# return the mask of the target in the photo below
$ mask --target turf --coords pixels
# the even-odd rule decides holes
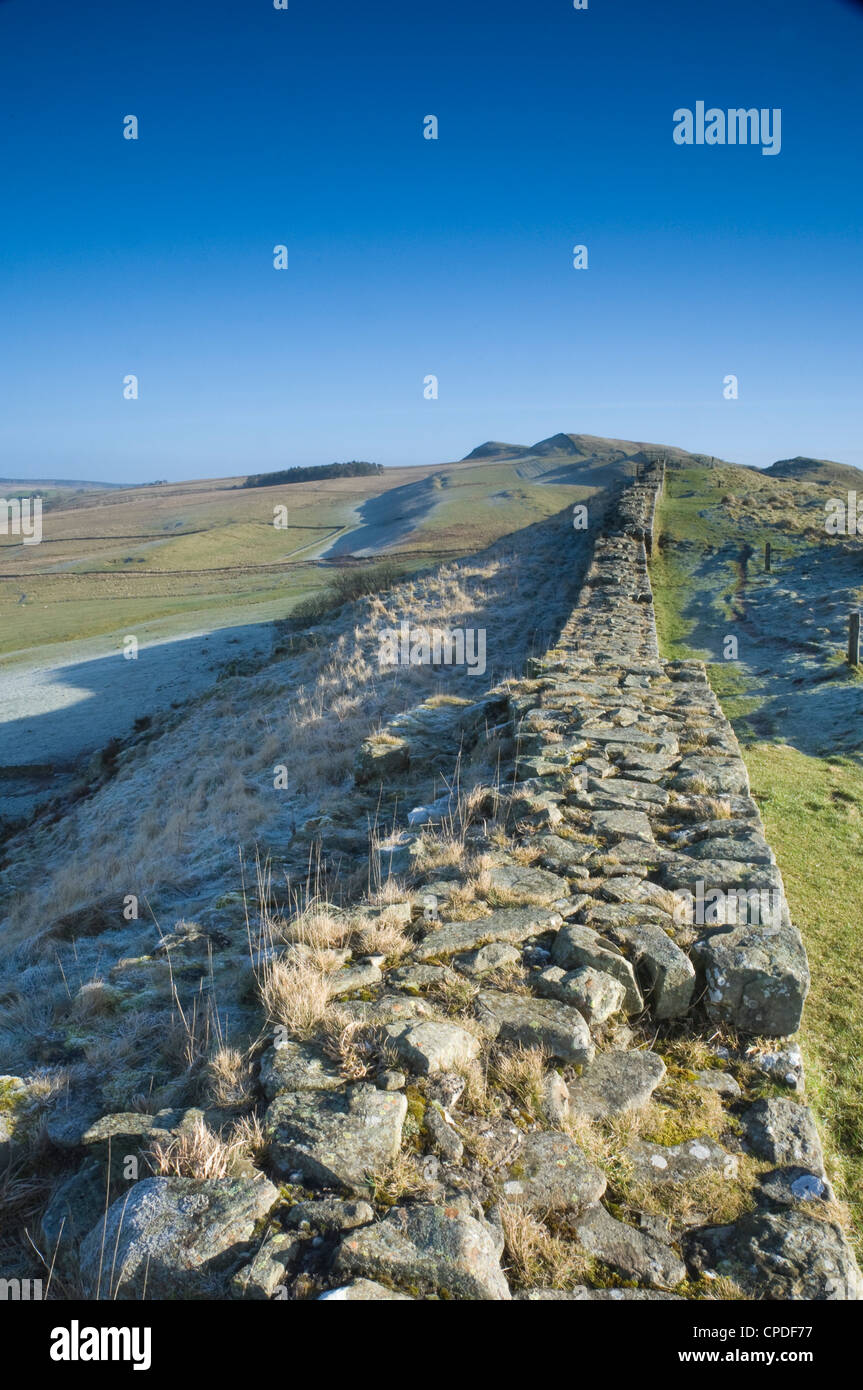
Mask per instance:
[[[0,655],[23,654],[45,645],[131,631],[144,638],[154,622],[164,635],[236,623],[252,623],[287,616],[296,603],[327,586],[333,561],[321,558],[337,538],[349,552],[354,534],[365,538],[366,508],[371,507],[386,555],[395,557],[406,574],[442,560],[468,555],[591,496],[596,487],[521,478],[517,461],[389,469],[382,475],[251,489],[240,488],[241,478],[103,491],[52,493],[41,545],[23,546],[15,536],[0,536]],[[288,529],[273,527],[275,506],[288,507]]]
[[[859,930],[863,914],[863,777],[858,750],[853,756],[818,756],[795,747],[780,713],[762,713],[770,697],[770,677],[760,670],[757,684],[746,666],[716,660],[715,636],[733,613],[740,580],[735,558],[747,541],[757,556],[768,538],[783,557],[823,555],[824,531],[818,524],[824,489],[777,478],[783,490],[777,494],[772,481],[741,468],[670,470],[658,518],[659,541],[651,565],[660,649],[666,658],[705,658],[710,680],[738,736],[768,836],[782,872],[793,920],[804,936],[813,978],[800,1038],[807,1068],[808,1097],[821,1121],[828,1164],[840,1196],[848,1205],[859,1240],[863,1239],[863,936]],[[847,685],[855,682],[838,652],[825,661],[825,677],[833,670]]]

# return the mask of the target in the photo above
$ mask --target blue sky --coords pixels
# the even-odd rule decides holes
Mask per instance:
[[[841,0],[593,1],[581,12],[567,0],[366,0],[292,0],[284,13],[267,0],[0,1],[0,476],[97,478],[123,482],[213,476],[358,457],[393,465],[457,459],[488,437],[527,443],[561,430],[652,440],[755,464],[806,453],[863,465],[861,299],[863,10]],[[756,147],[680,147],[672,141],[673,111],[700,101],[718,107],[782,108],[782,153],[768,158]],[[573,244],[588,245],[589,270],[572,269]],[[273,245],[289,246],[289,270],[273,270]],[[139,400],[123,400],[123,377],[139,376]],[[425,115],[438,115],[439,140],[422,139]],[[125,115],[139,117],[139,140],[122,139]],[[739,377],[739,400],[722,399],[725,375]],[[424,400],[423,379],[438,376],[439,399]]]

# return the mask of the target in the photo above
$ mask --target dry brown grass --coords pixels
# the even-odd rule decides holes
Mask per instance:
[[[459,789],[455,819],[463,831],[473,824],[495,819],[502,809],[503,799],[498,786],[485,783],[478,783],[466,790]]]
[[[708,1291],[702,1295],[705,1301],[745,1301],[747,1296],[732,1278],[725,1276],[717,1276],[708,1284]]]
[[[718,1061],[714,1048],[718,1039],[711,1042],[699,1035],[692,1033],[685,1033],[675,1038],[663,1040],[661,1047],[662,1056],[668,1066],[675,1065],[693,1072],[717,1068]]]
[[[591,1161],[602,1167],[608,1173],[614,1171],[621,1164],[623,1152],[627,1144],[638,1135],[638,1118],[631,1112],[601,1124],[578,1112],[570,1111],[558,1127],[575,1141]]]
[[[508,849],[508,853],[513,862],[526,866],[534,865],[542,856],[542,850],[535,844],[526,843],[511,845]]]
[[[499,1113],[502,1107],[500,1098],[491,1085],[487,1063],[482,1057],[454,1066],[455,1072],[465,1080],[465,1087],[460,1103],[461,1108],[466,1112],[480,1117],[493,1117]]]
[[[168,1064],[181,1068],[188,1073],[196,1072],[206,1061],[215,1047],[222,1044],[221,1025],[214,997],[198,992],[184,1007],[175,989],[170,1018],[160,1045],[160,1054]],[[139,1028],[145,1033],[151,1020],[139,1018]],[[114,1043],[114,1037],[103,1039],[103,1049],[108,1050]]]
[[[493,883],[490,872],[494,865],[489,856],[482,856],[469,880],[475,895],[482,898],[491,909],[507,907],[532,905],[544,901],[541,895],[537,895],[526,890],[504,888]],[[520,850],[515,846],[508,849],[509,856],[521,863],[528,864],[538,857],[526,851],[520,859]]]
[[[400,667],[381,672],[378,661],[380,627],[396,625],[406,612],[425,625],[480,626],[491,616],[510,633],[503,659],[517,668],[533,642],[533,624],[523,620],[540,606],[545,614],[563,614],[570,598],[549,560],[560,545],[560,525],[553,521],[540,536],[532,532],[523,543],[497,542],[494,551],[403,582],[384,595],[363,599],[325,624],[320,641],[277,655],[275,661],[220,681],[158,739],[135,747],[104,786],[71,808],[60,823],[46,822],[15,837],[8,849],[8,884],[14,884],[34,861],[51,867],[25,905],[13,891],[4,896],[11,916],[3,936],[8,945],[31,939],[33,920],[48,923],[105,895],[120,902],[130,883],[138,884],[142,902],[161,897],[166,916],[181,899],[171,889],[202,869],[220,875],[225,889],[235,887],[236,847],[283,836],[286,815],[305,809],[312,794],[322,815],[341,800],[356,748],[365,736],[405,709],[440,692],[440,673],[425,667]],[[447,684],[453,693],[473,701],[479,683],[466,672],[449,672]],[[276,762],[290,768],[290,785],[283,795],[273,797],[272,770]],[[182,765],[188,771],[178,795],[176,767]],[[505,674],[499,653],[490,680]]]
[[[412,1154],[403,1150],[386,1166],[367,1175],[371,1199],[377,1206],[388,1208],[396,1205],[401,1201],[412,1198],[420,1198],[428,1193],[430,1185],[428,1181],[423,1175],[418,1159]]]
[[[488,905],[493,909],[535,905],[542,904],[545,900],[542,895],[538,895],[527,890],[513,889],[490,885],[486,891],[485,896]]]
[[[96,977],[86,982],[77,992],[72,1002],[71,1009],[72,1015],[78,1020],[94,1019],[115,1014],[119,1007],[119,998],[116,991],[106,984],[103,979]]]
[[[483,989],[504,990],[510,993],[530,997],[535,997],[529,983],[529,973],[521,961],[517,961],[498,967],[494,970],[486,973],[481,977],[481,984]]]
[[[464,843],[462,838],[445,831],[438,834],[426,833],[421,836],[418,842],[418,851],[415,862],[416,871],[423,873],[446,867],[461,867],[464,860]]]
[[[519,1046],[510,1050],[498,1049],[492,1054],[489,1071],[492,1082],[512,1096],[530,1119],[534,1120],[541,1117],[547,1065],[550,1055],[540,1047],[532,1048]]]
[[[275,959],[267,960],[260,968],[258,975],[258,988],[262,1006],[270,1024],[285,1026],[295,1038],[306,1039],[315,1035],[326,1021],[331,1007],[332,987],[328,972],[314,957],[296,956],[287,960]]]
[[[392,905],[396,903],[405,901],[410,892],[400,878],[393,876],[369,891],[367,895],[368,902],[373,905],[380,906]]]
[[[35,1232],[38,1228],[38,1216],[45,1206],[52,1189],[53,1181],[49,1175],[28,1173],[23,1157],[12,1162],[0,1172],[0,1206],[3,1216],[0,1240],[0,1269],[16,1263],[21,1254],[21,1249],[29,1247],[27,1232]]]
[[[328,1016],[323,1041],[324,1051],[336,1062],[347,1080],[356,1081],[365,1079],[376,1069],[381,1059],[379,1044],[379,1029],[351,1017],[335,1007]]]
[[[581,1253],[569,1242],[553,1232],[537,1217],[520,1206],[505,1201],[500,1208],[505,1239],[504,1266],[509,1282],[517,1288],[544,1287],[562,1289],[572,1288],[590,1277],[592,1261]]]
[[[441,906],[441,916],[443,920],[454,921],[470,921],[479,920],[489,915],[489,907],[478,894],[477,880],[469,878],[452,892],[447,902]]]
[[[741,1157],[738,1177],[725,1179],[719,1173],[706,1173],[685,1182],[651,1185],[632,1182],[620,1184],[617,1191],[618,1198],[634,1210],[670,1217],[675,1226],[686,1227],[696,1224],[717,1225],[729,1224],[754,1207],[755,1178],[766,1165],[756,1165],[750,1160]]]
[[[445,977],[432,985],[426,996],[439,1009],[442,1014],[448,1017],[458,1017],[469,1031],[474,1031],[475,1027],[470,1014],[474,1000],[479,992],[479,986],[466,977],[453,974]]]
[[[350,921],[326,902],[313,901],[308,907],[287,922],[270,920],[268,934],[272,940],[297,944],[314,953],[323,953],[344,947],[350,934]]]
[[[231,1129],[231,1136],[238,1144],[242,1153],[249,1156],[257,1167],[263,1166],[268,1155],[269,1141],[265,1133],[261,1119],[258,1115],[245,1115],[233,1122]]]
[[[165,1141],[154,1141],[145,1152],[145,1157],[155,1176],[186,1177],[200,1179],[219,1179],[229,1176],[233,1163],[244,1150],[244,1137],[233,1131],[225,1138],[212,1131],[200,1117],[190,1129]]]
[[[207,1062],[204,1075],[204,1090],[206,1099],[214,1105],[229,1108],[249,1107],[254,1099],[254,1089],[251,1061],[248,1055],[233,1047],[220,1047]]]
[[[351,941],[357,953],[365,955],[381,954],[387,957],[387,966],[395,966],[410,950],[413,943],[393,905],[389,912],[385,909],[379,918],[365,921],[352,928]]]

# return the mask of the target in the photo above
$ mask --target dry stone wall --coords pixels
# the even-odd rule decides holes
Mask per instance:
[[[795,1041],[809,983],[807,961],[734,739],[699,662],[660,659],[648,567],[663,465],[651,463],[606,506],[578,604],[554,647],[532,661],[523,679],[507,682],[472,704],[419,706],[357,751],[354,813],[346,795],[345,823],[354,835],[372,796],[402,808],[401,827],[375,851],[383,891],[343,907],[346,948],[331,953],[325,989],[337,1011],[316,1028],[312,1009],[320,983],[306,939],[290,930],[253,964],[258,983],[275,960],[292,984],[279,1029],[271,1010],[253,1061],[259,1134],[223,1178],[157,1175],[126,1185],[110,1166],[155,1138],[169,1148],[231,1118],[195,1109],[101,1116],[71,1109],[47,1130],[51,1143],[86,1160],[56,1195],[42,1220],[45,1245],[75,1267],[89,1296],[141,1297],[145,1276],[150,1296],[402,1301],[425,1298],[567,1300],[704,1298],[857,1299],[862,1285],[828,1178]],[[403,790],[423,763],[433,769],[494,747],[498,785],[449,790],[405,816]],[[113,1251],[108,1288],[100,1255]],[[105,1172],[116,1199],[105,1212]]]
[[[505,710],[513,747],[512,781],[498,814],[530,857],[495,852],[486,879],[492,901],[508,893],[530,905],[499,907],[477,920],[428,924],[409,961],[392,972],[384,985],[388,1038],[406,1071],[434,1078],[477,1056],[476,1034],[502,1049],[539,1046],[550,1060],[544,1118],[561,1129],[520,1132],[490,1187],[502,1200],[546,1216],[618,1283],[611,1288],[531,1289],[521,1298],[572,1298],[705,1296],[723,1274],[743,1296],[795,1299],[859,1298],[859,1275],[839,1223],[830,1220],[831,1191],[812,1114],[798,1094],[804,1088],[799,1050],[789,1038],[800,1025],[809,979],[805,948],[791,920],[779,870],[768,844],[735,737],[699,662],[660,660],[648,567],[663,467],[651,462],[608,509],[576,610],[554,648],[532,662],[526,679],[507,684]],[[663,1056],[638,1040],[663,1029],[713,1041],[713,1063],[695,1077],[727,1107],[719,1132],[665,1145],[635,1139],[622,1154],[641,1193],[678,1190],[684,1200],[667,1203],[671,1216],[657,1219],[652,1199],[619,1219],[602,1164],[589,1161],[571,1136],[573,1119],[609,1124],[644,1108],[660,1086],[675,1104]],[[345,1240],[336,1268],[357,1276],[415,1280],[417,1207],[407,1207]],[[449,1282],[480,1227],[494,1231],[486,1209],[445,1209],[433,1219],[458,1234],[452,1262],[426,1274],[455,1296],[504,1297],[493,1239],[485,1244],[486,1281],[466,1291]],[[469,1027],[411,1017],[404,990],[420,998],[449,974],[477,984]],[[705,1182],[741,1184],[742,1168],[754,1160],[738,1220],[716,1225],[680,1213]],[[431,1131],[444,1158],[461,1160],[467,1115],[440,1108]],[[423,829],[398,834],[383,859],[384,873],[415,869]],[[446,878],[421,885],[412,900],[438,905],[457,885]],[[749,1068],[751,1100],[725,1065],[743,1057]],[[500,971],[527,966],[526,985],[507,991]],[[762,1096],[765,1076],[788,1090]],[[302,1167],[302,1148],[294,1145],[285,1162]]]

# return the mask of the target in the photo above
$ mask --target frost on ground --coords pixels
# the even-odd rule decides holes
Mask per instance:
[[[355,751],[362,740],[390,718],[431,696],[479,699],[486,686],[520,668],[529,652],[545,647],[572,607],[580,579],[576,540],[565,515],[494,546],[484,556],[452,565],[350,606],[296,647],[250,672],[221,681],[183,714],[118,753],[110,776],[55,819],[43,819],[7,843],[0,879],[2,977],[15,987],[16,1005],[0,1031],[0,1048],[8,1066],[33,1058],[32,1032],[49,1031],[54,1009],[67,994],[124,958],[148,954],[179,918],[217,920],[230,905],[219,900],[242,889],[238,847],[248,859],[269,858],[276,881],[286,866],[298,891],[307,875],[310,841],[299,833],[304,823],[337,807],[352,780]],[[481,680],[453,667],[379,667],[379,633],[406,619],[415,625],[486,628],[488,669]],[[93,923],[104,911],[114,913],[114,930],[95,936]],[[130,895],[139,901],[139,918],[126,924],[121,906]],[[565,542],[568,564],[562,572],[554,558]]]
[[[40,823],[14,841],[3,878],[9,906],[2,992],[7,1019],[0,1043],[19,1075],[0,1078],[0,1117],[15,1218],[5,1257],[23,1273],[53,1264],[60,1296],[394,1299],[718,1298],[858,1299],[861,1282],[792,1055],[810,975],[733,732],[698,662],[660,660],[647,559],[665,467],[646,460],[641,479],[614,497],[587,553],[564,516],[488,553],[344,610],[335,622],[286,638],[287,650],[259,669],[223,682],[193,712],[132,746],[64,817]],[[485,629],[489,667],[481,681],[449,668],[379,666],[379,633],[402,623]],[[774,891],[779,905],[768,923],[714,927],[676,909],[703,879]],[[783,1058],[781,1097],[765,1081],[769,1055]],[[235,849],[245,853],[246,894]]]

